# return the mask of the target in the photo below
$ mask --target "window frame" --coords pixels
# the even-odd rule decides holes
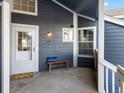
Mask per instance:
[[[97,39],[96,30],[96,26],[92,27],[90,27],[78,28],[78,33],[79,31],[79,30],[92,29],[93,29],[93,50],[97,48],[96,46],[97,44]],[[80,43],[79,38],[77,44],[78,43],[77,49],[78,53],[78,57],[87,57],[92,58],[93,56],[94,55],[89,55],[81,54],[83,55],[79,54],[79,41]],[[79,37],[79,33],[78,36]],[[90,42],[90,41],[89,40],[89,42]]]
[[[62,31],[62,41],[65,42],[73,42],[74,40],[74,29],[72,28],[63,28]],[[67,30],[71,30],[72,32],[72,40],[65,40],[64,37],[64,32]]]
[[[17,10],[12,7],[14,7],[13,2],[13,0],[11,0],[11,12],[16,13],[29,15],[38,16],[38,0],[35,0],[35,12],[34,13],[32,12],[27,11]]]

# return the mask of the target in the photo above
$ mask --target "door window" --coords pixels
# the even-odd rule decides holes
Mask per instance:
[[[32,60],[32,33],[30,32],[16,32],[16,40],[17,44],[15,45],[17,45],[16,54],[16,60],[19,61]]]

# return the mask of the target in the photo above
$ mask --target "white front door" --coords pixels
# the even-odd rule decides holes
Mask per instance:
[[[36,38],[36,29],[32,27],[25,26],[21,26],[17,25],[16,26],[12,26],[12,52],[11,50],[12,54],[11,59],[12,57],[11,66],[11,74],[27,73],[28,72],[35,72],[36,64],[35,65],[36,57],[35,59],[36,55],[35,57],[36,51],[35,53],[36,47],[36,42],[35,44]]]

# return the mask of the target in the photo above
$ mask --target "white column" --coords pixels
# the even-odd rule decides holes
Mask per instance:
[[[9,91],[10,85],[9,87],[10,81],[10,75],[9,77],[10,73],[10,7],[9,0],[4,0],[2,3],[2,93],[9,93]]]
[[[76,67],[77,67],[77,66],[78,58],[77,60],[78,54],[78,49],[77,51],[78,47],[78,30],[77,32],[78,26],[78,15],[75,13],[73,13],[73,21],[74,31],[74,35],[73,48],[73,66]]]
[[[98,51],[99,49],[98,54],[99,58],[105,59],[104,58],[104,0],[99,0],[99,4],[98,2],[99,6],[99,12],[98,10],[99,14],[98,18],[99,16],[98,22],[99,20],[98,29],[99,33],[98,36],[99,34],[98,39],[99,39],[98,46]],[[98,92],[100,93],[104,93],[104,66],[100,65],[99,63],[98,66]]]

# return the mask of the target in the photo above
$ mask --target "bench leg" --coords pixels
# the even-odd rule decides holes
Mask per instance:
[[[66,62],[66,67],[68,71],[68,62]]]
[[[49,65],[49,73],[51,70],[51,62]]]

